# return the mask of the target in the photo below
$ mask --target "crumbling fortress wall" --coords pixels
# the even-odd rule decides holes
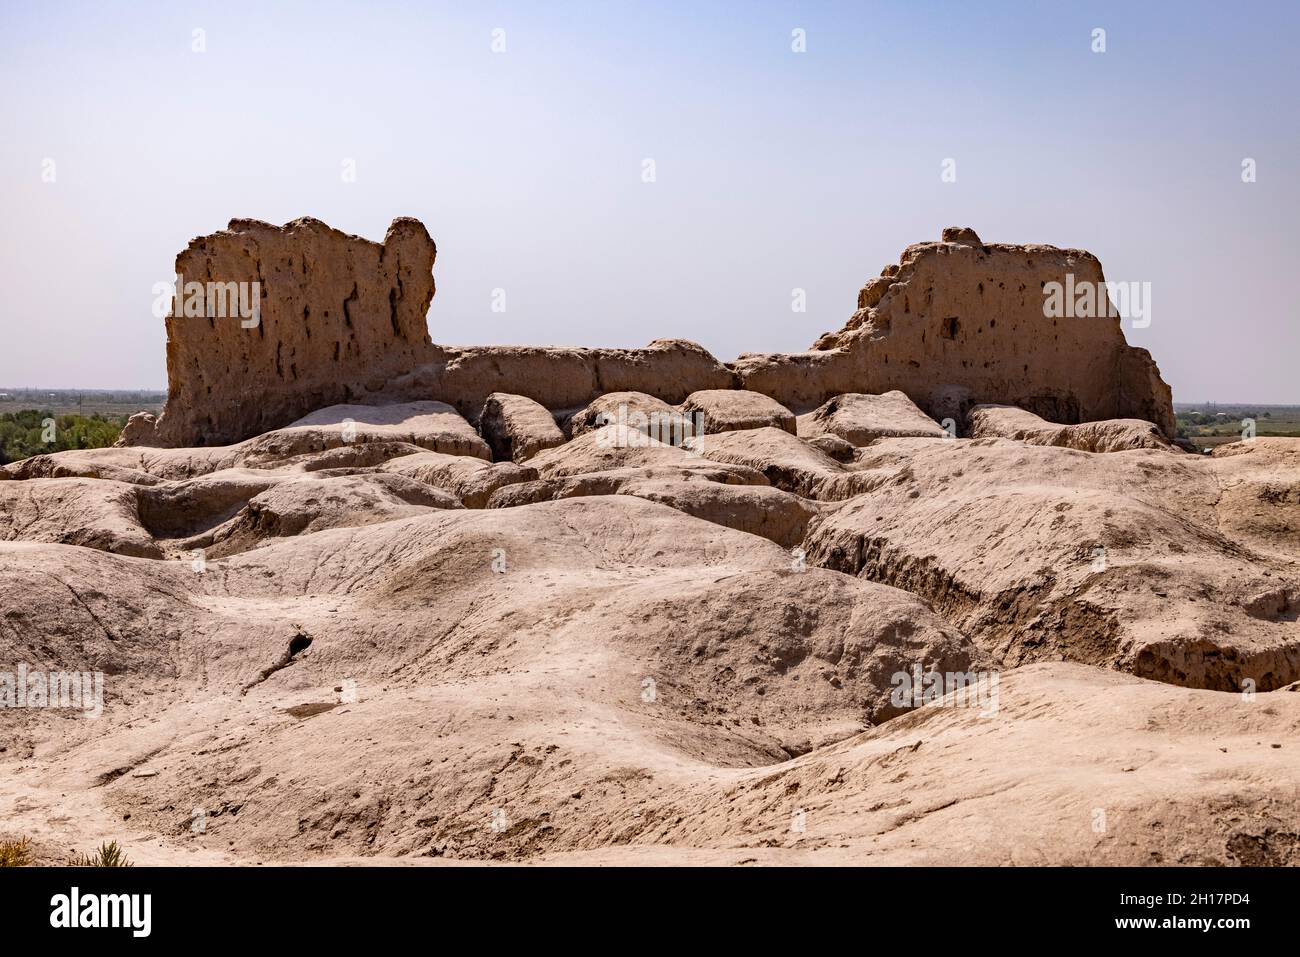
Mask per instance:
[[[808,353],[745,355],[728,367],[693,342],[659,339],[642,350],[529,347],[443,347],[431,342],[425,318],[434,293],[435,244],[421,222],[408,218],[395,219],[381,244],[343,233],[308,217],[279,227],[252,220],[233,220],[226,230],[195,239],[177,258],[176,270],[185,283],[258,283],[260,312],[255,321],[174,311],[166,320],[169,391],[164,414],[152,427],[139,421],[124,435],[123,444],[186,446],[229,444],[287,424],[319,408],[340,403],[368,404],[439,399],[474,417],[492,392],[526,395],[552,410],[576,408],[605,393],[636,390],[675,404],[700,390],[745,388],[766,394],[799,413],[839,394],[903,391],[932,416],[960,421],[967,408],[982,403],[1016,405],[1063,425],[1105,418],[1143,418],[1174,434],[1171,393],[1147,351],[1127,345],[1117,318],[1046,318],[1043,289],[1049,281],[1102,282],[1101,265],[1089,252],[1036,245],[983,244],[970,229],[945,229],[943,241],[916,244],[861,291],[858,310],[840,332],[823,336]]]
[[[253,220],[232,220],[227,230],[194,239],[176,259],[177,283],[258,283],[261,310],[255,325],[249,317],[171,314],[166,320],[169,395],[152,445],[180,446],[228,444],[287,424],[316,409],[338,403],[362,402],[392,379],[431,359],[434,353],[425,318],[434,293],[435,245],[418,219],[394,219],[382,244],[342,233],[315,219],[303,218],[279,227]]]
[[[448,348],[432,344],[425,319],[434,293],[435,244],[418,219],[394,219],[382,244],[346,234],[310,217],[278,227],[254,220],[232,220],[226,230],[194,239],[175,260],[180,283],[256,284],[261,296],[258,317],[172,314],[166,318],[169,391],[164,413],[152,430],[136,420],[124,443],[168,447],[228,444],[277,428],[325,406],[439,398],[474,416],[488,395],[499,391],[528,395],[549,408],[577,407],[608,391],[643,391],[677,403],[697,390],[733,387],[734,374],[698,345],[680,340],[659,340],[640,350],[519,347]]]
[[[1086,251],[1042,245],[984,244],[969,228],[947,228],[941,241],[915,244],[860,291],[857,311],[841,331],[823,335],[809,352],[793,354],[745,354],[733,365],[745,388],[764,393],[800,412],[844,392],[879,393],[900,389],[931,416],[961,422],[968,409],[982,402],[1018,406],[1055,423],[1070,424],[1101,419],[1134,418],[1152,421],[1171,439],[1175,431],[1171,392],[1147,350],[1127,345],[1118,316],[1045,316],[1046,291],[1053,282],[1079,289],[1103,290],[1105,281],[1099,260]]]

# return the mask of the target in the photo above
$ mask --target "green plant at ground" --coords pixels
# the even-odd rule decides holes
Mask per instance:
[[[7,840],[0,843],[0,867],[19,867],[28,865],[32,862],[31,843],[28,838],[24,837],[19,840]]]
[[[125,856],[115,840],[104,844],[95,852],[91,854],[80,854],[73,857],[72,866],[79,867],[130,867],[134,866]]]

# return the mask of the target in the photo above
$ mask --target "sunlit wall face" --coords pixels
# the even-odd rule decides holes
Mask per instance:
[[[800,350],[852,314],[858,288],[911,242],[937,238],[944,225],[971,224],[986,241],[1041,242],[1093,250],[1112,279],[1152,283],[1151,324],[1127,334],[1155,355],[1178,400],[1300,402],[1294,360],[1300,353],[1300,298],[1296,292],[1299,114],[1293,44],[1300,12],[1294,3],[1179,4],[713,3],[8,4],[0,8],[0,283],[0,386],[163,387],[165,331],[151,313],[152,291],[188,240],[244,216],[280,223],[305,214],[377,240],[397,214],[423,219],[440,246],[430,334],[440,342],[642,345],[659,336],[695,339],[725,361],[746,350]]]

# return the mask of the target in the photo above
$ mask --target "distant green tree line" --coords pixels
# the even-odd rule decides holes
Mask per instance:
[[[38,454],[75,449],[99,448],[110,446],[116,441],[125,423],[125,417],[96,415],[84,416],[74,414],[55,416],[49,411],[25,410],[20,412],[0,414],[0,465],[16,461]],[[47,422],[53,419],[52,430]]]

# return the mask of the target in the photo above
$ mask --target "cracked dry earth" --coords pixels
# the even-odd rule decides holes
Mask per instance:
[[[196,449],[108,449],[43,456],[7,467],[0,489],[0,670],[103,671],[106,694],[102,718],[49,709],[0,710],[0,837],[29,836],[46,864],[116,839],[137,864],[369,863],[828,864],[1300,864],[1300,442],[1262,438],[1199,457],[1156,446],[1097,452],[1017,438],[876,437],[860,447],[795,435],[787,422],[706,435],[691,446],[610,447],[584,436],[530,444],[526,461],[497,461],[471,424],[437,402],[387,411],[354,437],[340,431],[360,413],[330,410],[236,446]],[[997,708],[965,706],[952,695],[911,711],[891,701],[892,677],[920,663],[941,672],[997,670]]]

